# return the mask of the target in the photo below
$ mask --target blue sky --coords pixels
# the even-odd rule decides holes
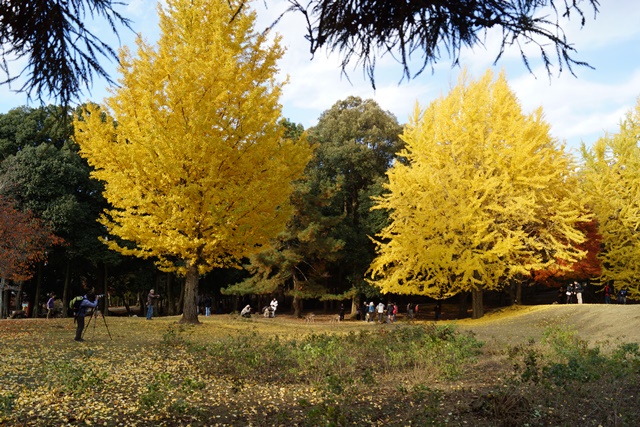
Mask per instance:
[[[496,32],[487,34],[485,46],[463,51],[460,62],[477,79],[490,67],[497,73],[504,68],[510,85],[518,97],[525,112],[542,107],[553,136],[566,143],[570,151],[576,150],[583,141],[588,147],[606,132],[616,132],[619,123],[640,97],[640,1],[600,0],[600,13],[593,19],[593,13],[587,13],[587,23],[581,30],[578,19],[564,26],[567,36],[577,50],[576,59],[587,62],[595,68],[574,67],[575,77],[566,70],[549,77],[538,61],[532,61],[533,74],[529,73],[516,51],[507,51],[497,65],[492,65],[500,47]],[[338,101],[351,95],[374,99],[384,109],[394,114],[401,123],[406,123],[417,102],[422,108],[439,96],[446,94],[451,86],[456,84],[460,68],[451,68],[451,60],[444,55],[432,72],[428,70],[414,80],[401,82],[402,69],[389,55],[379,59],[376,74],[377,90],[373,90],[361,67],[354,65],[349,72],[350,81],[341,75],[339,55],[320,51],[312,60],[304,34],[304,22],[299,15],[285,17],[275,29],[282,35],[287,52],[280,64],[282,76],[288,75],[289,80],[282,97],[283,115],[306,128],[314,125],[321,113]],[[120,8],[122,13],[133,20],[133,29],[151,43],[157,40],[158,34],[155,0],[129,0],[127,5]],[[254,3],[259,13],[257,28],[265,27],[286,5],[285,0],[268,0],[268,9],[264,9],[265,2],[259,0]],[[0,114],[27,103],[26,96],[14,93],[6,85],[0,87]],[[96,79],[90,94],[86,92],[83,98],[98,102],[108,95],[106,82]],[[118,41],[109,35],[107,25],[96,23],[92,30],[118,46]],[[123,29],[120,33],[122,45],[134,46],[135,34]],[[105,62],[106,67],[116,80],[116,64]],[[538,58],[533,49],[529,59]]]

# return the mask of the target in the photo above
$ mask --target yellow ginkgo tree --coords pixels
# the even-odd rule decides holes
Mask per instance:
[[[389,210],[391,223],[376,237],[377,255],[369,270],[371,281],[385,293],[415,294],[444,298],[463,292],[471,292],[473,296],[473,317],[482,317],[482,291],[500,289],[508,279],[528,276],[531,271],[551,267],[566,268],[585,255],[575,246],[585,238],[575,225],[589,218],[577,195],[572,160],[549,134],[549,125],[543,120],[541,109],[525,116],[503,73],[496,80],[490,70],[479,80],[469,82],[465,72],[448,95],[438,99],[422,112],[418,106],[402,136],[407,146],[400,154],[402,159],[389,170],[388,193],[377,199],[375,209]]]
[[[137,55],[133,56],[126,48],[122,50],[119,86],[114,88],[102,107],[89,106],[75,119],[75,138],[83,155],[95,169],[92,175],[105,183],[105,196],[112,206],[100,219],[115,238],[106,243],[121,253],[155,259],[160,268],[186,275],[186,284],[182,323],[198,323],[196,301],[198,277],[216,267],[235,265],[239,259],[261,250],[284,226],[290,214],[289,196],[292,190],[291,182],[300,177],[311,155],[310,145],[303,138],[295,141],[284,138],[279,99],[282,84],[276,81],[277,62],[284,53],[277,36],[273,42],[254,31],[255,14],[241,0],[167,0],[165,8],[159,8],[161,36],[155,48],[139,38]]]
[[[585,163],[581,173],[583,190],[588,196],[588,202],[596,217],[599,231],[602,236],[602,249],[599,255],[602,265],[602,273],[599,279],[603,283],[613,282],[617,289],[627,288],[630,297],[634,299],[640,298],[640,97],[635,108],[627,113],[617,133],[601,137],[589,150],[583,143],[582,150],[583,158]]]

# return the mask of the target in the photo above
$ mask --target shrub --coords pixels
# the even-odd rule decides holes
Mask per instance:
[[[460,334],[453,326],[400,326],[393,329],[381,329],[377,331],[364,331],[344,335],[326,334],[313,334],[297,339],[283,340],[276,336],[266,339],[254,333],[247,333],[229,337],[210,343],[205,350],[207,357],[200,357],[210,374],[256,379],[261,381],[293,383],[304,382],[323,385],[333,392],[341,392],[346,387],[363,383],[371,384],[379,374],[394,372],[405,372],[412,369],[428,369],[440,378],[455,378],[463,372],[465,364],[476,356],[482,345],[472,335]]]

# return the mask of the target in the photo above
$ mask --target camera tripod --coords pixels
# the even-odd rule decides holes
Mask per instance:
[[[110,339],[113,340],[105,317],[103,312],[94,308],[91,313],[89,317],[89,319],[82,333],[82,337],[84,337],[84,335],[87,330],[91,324],[92,319],[98,317],[98,314],[100,314],[102,318]],[[94,321],[93,326],[94,327],[93,331],[93,335],[95,335],[95,330],[97,321]]]

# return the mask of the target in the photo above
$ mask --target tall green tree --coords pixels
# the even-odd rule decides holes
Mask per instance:
[[[156,259],[162,269],[176,271],[186,276],[182,323],[198,323],[196,301],[199,276],[217,267],[234,266],[241,259],[259,251],[282,230],[291,212],[289,201],[293,181],[300,178],[312,152],[307,142],[284,138],[284,127],[279,125],[281,84],[276,82],[277,64],[283,53],[278,36],[270,46],[266,35],[254,32],[255,14],[241,8],[238,0],[168,0],[165,8],[159,8],[161,35],[156,49],[138,38],[138,54],[134,58],[126,48],[121,53],[120,85],[107,100],[104,109],[90,107],[75,122],[75,138],[81,147],[81,152],[95,168],[93,176],[105,183],[105,197],[113,206],[100,220],[119,241],[109,239],[110,247],[124,254]]]
[[[386,223],[386,213],[370,211],[372,195],[379,195],[382,190],[382,183],[387,180],[385,174],[396,158],[396,154],[403,145],[399,137],[402,129],[394,115],[384,110],[373,100],[363,100],[356,96],[338,102],[321,115],[316,126],[309,130],[310,138],[318,146],[314,157],[307,168],[309,179],[317,189],[331,189],[331,200],[323,211],[326,216],[339,216],[343,219],[334,226],[333,237],[345,242],[340,258],[327,266],[327,273],[333,286],[332,293],[340,295],[348,291],[352,296],[352,311],[358,306],[358,298],[361,293],[370,293],[368,286],[362,279],[374,255],[374,247],[368,236],[378,233]]]
[[[422,112],[418,107],[402,136],[407,148],[399,154],[405,161],[395,163],[389,173],[388,193],[378,198],[375,208],[389,211],[392,223],[377,235],[377,257],[372,264],[370,273],[375,285],[386,293],[419,294],[441,299],[468,290],[474,295],[473,317],[483,316],[482,290],[502,288],[505,281],[553,266],[566,269],[585,255],[577,246],[585,240],[577,225],[590,219],[579,197],[571,158],[549,134],[549,125],[543,120],[541,109],[525,116],[503,73],[495,81],[490,70],[480,80],[468,82],[465,74],[447,96],[438,99]]]
[[[25,106],[13,108],[4,114],[0,114],[0,154],[3,159],[16,154],[24,148],[42,145],[51,145],[59,150],[69,142],[73,130],[70,121],[60,121],[60,117],[65,114],[64,109],[58,106],[50,105],[36,108]]]
[[[583,190],[588,197],[588,202],[595,215],[602,238],[602,249],[599,255],[602,266],[602,273],[599,280],[603,283],[614,281],[617,288],[627,287],[629,291],[629,298],[640,298],[640,225],[640,98],[634,109],[628,112],[621,122],[617,133],[600,138],[591,149],[582,144],[582,154],[584,161],[584,167],[581,174]]]
[[[60,115],[65,113],[61,107],[49,106],[38,108],[20,107],[0,116],[0,146],[4,159],[0,167],[0,194],[12,198],[19,209],[30,212],[42,219],[51,230],[65,241],[65,245],[56,247],[50,255],[47,269],[50,276],[52,271],[60,272],[66,285],[62,295],[64,302],[68,296],[74,262],[82,274],[87,274],[87,265],[97,266],[105,262],[113,263],[115,257],[97,238],[105,234],[104,228],[95,222],[99,214],[107,205],[101,193],[103,186],[97,181],[90,179],[90,166],[78,155],[78,146],[71,141],[71,120],[60,121]],[[36,280],[35,299],[39,300],[43,272],[40,268]]]
[[[240,295],[255,294],[273,294],[282,288],[287,296],[293,297],[294,316],[301,317],[302,311],[302,302],[307,299],[327,297],[331,291],[326,284],[332,280],[327,275],[330,264],[340,259],[344,245],[342,241],[333,236],[333,228],[342,221],[342,216],[331,216],[322,211],[330,204],[333,189],[328,188],[318,191],[307,178],[297,181],[291,200],[294,211],[285,230],[272,240],[267,249],[250,257],[249,264],[243,266],[251,275],[243,281],[225,289],[223,293]]]
[[[352,298],[356,307],[358,294],[376,292],[361,279],[374,255],[373,245],[367,236],[381,230],[386,218],[384,214],[370,211],[372,194],[379,195],[382,190],[381,182],[401,145],[399,138],[401,127],[393,115],[383,110],[372,100],[363,100],[357,97],[350,97],[339,102],[321,115],[317,126],[309,130],[309,139],[314,142],[315,154],[307,166],[304,178],[297,183],[292,199],[295,211],[286,228],[273,242],[269,249],[253,257],[246,267],[252,276],[239,284],[228,288],[225,292],[238,293],[271,293],[280,288],[293,298],[294,315],[301,315],[303,299],[340,300]]]

